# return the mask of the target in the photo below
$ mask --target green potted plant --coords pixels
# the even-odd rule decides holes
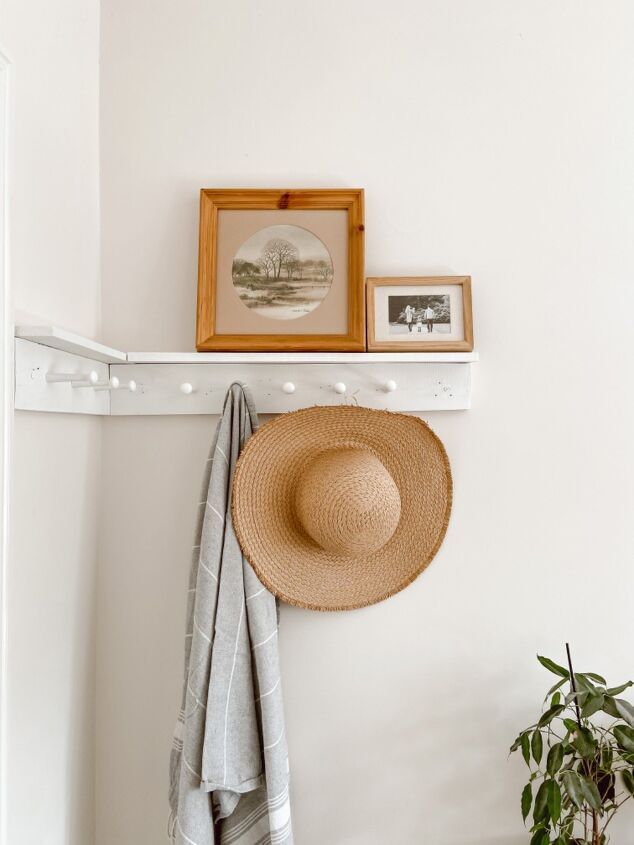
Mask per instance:
[[[546,695],[542,714],[538,721],[520,733],[511,747],[511,752],[520,751],[530,771],[530,777],[521,795],[521,811],[525,823],[532,816],[530,845],[606,845],[609,841],[609,826],[616,813],[634,794],[634,707],[620,695],[632,685],[632,680],[611,688],[602,676],[591,672],[577,673],[573,671],[569,647],[566,643],[568,670],[547,658],[538,656],[539,663],[559,678]]]

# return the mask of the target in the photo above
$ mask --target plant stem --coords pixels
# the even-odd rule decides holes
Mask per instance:
[[[592,824],[592,845],[600,845],[600,838],[598,820],[598,814],[593,808],[591,812]],[[565,644],[568,662],[570,677],[571,689],[573,693],[577,693],[575,678],[573,668],[569,643]],[[574,703],[578,726],[582,729],[581,715],[577,697],[575,694]],[[595,780],[592,776],[590,765],[584,759],[584,769],[589,780]],[[587,810],[586,812],[586,831],[587,829]]]
[[[569,643],[564,644],[566,648],[570,677],[571,689],[573,693],[577,693],[575,678],[572,663]],[[575,710],[579,727],[582,727],[580,710],[576,696],[575,694],[574,702]]]
[[[633,796],[629,795],[627,797],[615,805],[614,809],[612,811],[609,815],[606,823],[603,828],[603,834],[605,831],[615,814],[618,809],[628,800]]]

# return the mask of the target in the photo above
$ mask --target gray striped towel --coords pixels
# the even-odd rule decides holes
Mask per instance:
[[[183,694],[170,759],[170,837],[176,845],[293,845],[288,785],[289,773],[280,678],[277,607],[275,598],[265,589],[242,554],[231,523],[231,489],[234,470],[241,449],[258,424],[252,400],[244,385],[231,385],[213,443],[205,475],[189,585]]]

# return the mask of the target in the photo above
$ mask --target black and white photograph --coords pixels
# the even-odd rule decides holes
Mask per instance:
[[[470,277],[465,276],[439,277],[388,277],[368,279],[368,349],[375,351],[397,351],[405,348],[409,350],[446,352],[471,351],[473,347],[473,338]]]
[[[447,335],[451,333],[451,319],[450,296],[446,294],[438,295],[396,295],[388,296],[388,307],[389,335]]]
[[[277,320],[290,320],[299,318],[311,312],[319,306],[330,291],[334,274],[331,256],[323,242],[309,230],[293,225],[276,225],[261,229],[244,242],[236,254],[232,264],[232,279],[235,290],[244,305],[258,315]]]

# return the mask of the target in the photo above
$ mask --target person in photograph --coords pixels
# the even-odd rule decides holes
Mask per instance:
[[[417,330],[419,333],[422,332],[423,318],[423,313],[421,310],[417,315],[416,322]]]
[[[411,333],[413,329],[414,310],[410,304],[407,304],[405,311],[405,319],[409,332]]]
[[[423,316],[427,326],[428,333],[433,333],[434,316],[435,316],[433,308],[429,305],[423,310]]]

